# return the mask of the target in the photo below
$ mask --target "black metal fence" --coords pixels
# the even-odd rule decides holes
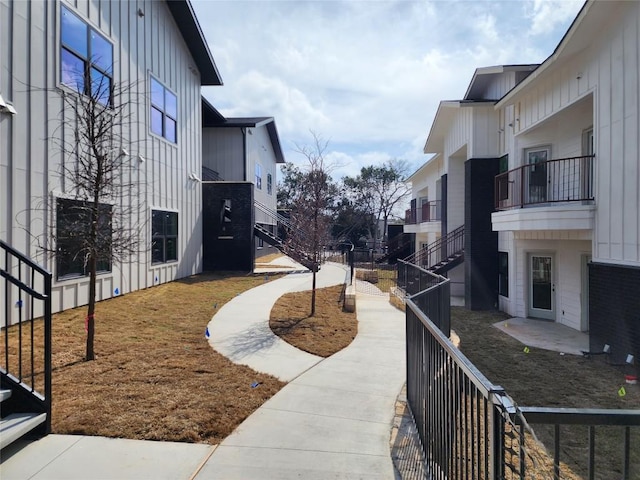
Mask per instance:
[[[414,418],[424,453],[426,471],[431,479],[543,479],[580,478],[573,471],[583,472],[587,479],[640,479],[640,410],[602,410],[526,407],[518,407],[501,387],[491,383],[449,340],[450,309],[449,280],[402,261],[398,265],[398,284],[407,291],[406,310],[407,400]],[[582,457],[562,455],[563,447],[576,443],[576,433],[560,434],[575,425],[585,426],[588,436]],[[618,451],[609,453],[603,446],[595,444],[596,427],[618,429],[619,443],[614,443]],[[532,428],[533,424],[550,425],[553,430],[551,455],[539,442]],[[614,473],[598,467],[597,449],[602,454],[619,457],[619,466]]]
[[[51,321],[52,317],[51,296],[52,274],[0,240],[0,275],[1,279],[0,304],[4,305],[2,312],[2,338],[0,360],[0,376],[2,387],[12,389],[13,411],[29,411],[47,414],[43,433],[49,433],[51,428]],[[35,322],[41,316],[42,322]]]

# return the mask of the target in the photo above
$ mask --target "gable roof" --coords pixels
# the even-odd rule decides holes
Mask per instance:
[[[201,28],[195,15],[195,13],[189,0],[167,0],[166,2],[170,12],[174,19],[197,66],[200,73],[202,85],[223,85],[222,80]]]
[[[277,163],[285,163],[284,155],[282,149],[274,118],[272,117],[242,117],[226,118],[206,99],[202,96],[202,128],[253,128],[266,126],[267,130]]]
[[[601,30],[610,16],[626,2],[603,2],[592,0],[586,0],[584,4],[565,34],[550,56],[528,77],[510,91],[496,104],[496,108],[510,105],[518,95],[528,90],[533,81],[552,69],[557,65],[562,66],[562,60],[570,57],[583,49],[592,43],[595,33]]]
[[[515,81],[517,83],[527,76],[539,66],[539,64],[517,64],[513,65],[501,65],[477,68],[475,71],[464,97],[465,100],[491,100],[483,97],[483,95],[487,88],[494,80],[498,76],[506,72],[516,72],[520,78]],[[495,102],[500,99],[494,98]]]

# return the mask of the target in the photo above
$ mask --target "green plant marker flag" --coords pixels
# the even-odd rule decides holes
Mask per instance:
[[[618,395],[621,397],[625,396],[626,394],[626,390],[623,385],[618,391]]]
[[[529,353],[530,351],[529,347],[525,346],[523,351],[525,352],[523,353]]]

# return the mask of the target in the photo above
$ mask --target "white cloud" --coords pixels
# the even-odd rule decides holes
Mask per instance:
[[[581,0],[469,1],[380,0],[376,1],[216,1],[194,0],[193,5],[225,83],[224,87],[207,87],[204,93],[223,114],[230,116],[275,116],[286,159],[299,161],[293,152],[295,144],[309,144],[311,130],[330,140],[330,156],[345,165],[340,171],[353,175],[369,162],[381,162],[392,157],[403,158],[417,165],[424,160],[422,148],[440,100],[461,98],[476,67],[510,63],[533,63],[541,61],[551,53],[578,10]]]
[[[529,16],[531,20],[531,35],[543,35],[551,33],[558,25],[563,25],[573,20],[584,3],[584,0],[534,0]]]

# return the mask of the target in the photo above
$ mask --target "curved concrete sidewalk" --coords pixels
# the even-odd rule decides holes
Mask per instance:
[[[275,376],[284,381],[290,381],[322,360],[322,358],[302,351],[283,341],[272,332],[269,326],[270,312],[277,299],[289,292],[311,290],[312,274],[308,272],[288,275],[245,292],[225,304],[214,316],[208,325],[209,341],[213,348],[235,363],[246,365],[257,371]],[[346,268],[340,265],[328,263],[322,266],[316,278],[318,288],[341,284],[345,282]]]
[[[297,377],[256,411],[219,445],[198,475],[196,480],[231,479],[328,479],[354,479],[360,478],[394,479],[394,470],[390,454],[389,439],[395,401],[405,380],[405,346],[404,314],[390,305],[387,297],[357,294],[358,335],[349,347],[320,362]]]

